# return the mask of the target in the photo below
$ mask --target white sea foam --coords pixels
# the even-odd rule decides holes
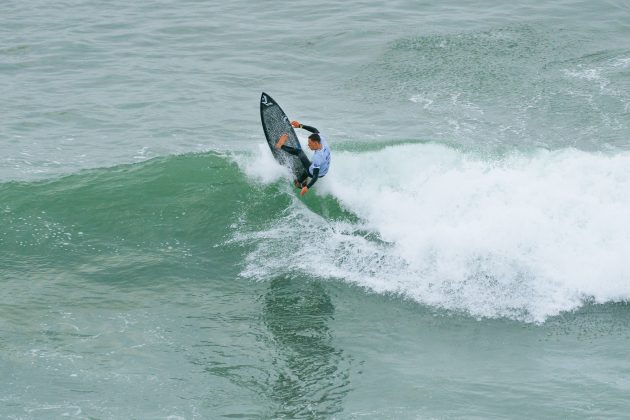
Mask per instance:
[[[243,275],[262,279],[283,273],[302,272],[325,278],[338,278],[365,286],[375,291],[400,293],[424,304],[466,312],[479,317],[508,317],[530,321],[543,321],[546,317],[579,307],[586,299],[598,302],[630,300],[630,152],[610,156],[573,150],[541,151],[529,156],[515,155],[494,160],[484,160],[438,145],[415,144],[388,147],[383,150],[359,153],[336,152],[330,174],[312,191],[322,196],[329,195],[362,219],[360,223],[334,222],[312,212],[297,199],[282,220],[260,232],[237,234],[236,240],[256,241],[260,244],[250,256]],[[286,259],[286,249],[295,249],[290,259]]]
[[[233,155],[233,158],[240,168],[248,177],[252,178],[258,182],[264,184],[269,184],[289,176],[289,171],[285,168],[276,162],[269,150],[269,145],[260,143],[257,147],[258,153],[251,155]]]

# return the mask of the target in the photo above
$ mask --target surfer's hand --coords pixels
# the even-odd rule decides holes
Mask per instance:
[[[292,127],[296,128],[300,128],[302,124],[299,122],[295,120],[291,122]]]
[[[305,186],[301,189],[300,195],[303,196],[307,193],[309,189],[307,188],[309,187]]]
[[[288,139],[288,135],[287,133],[283,133],[279,138],[275,146],[276,149],[280,149]]]

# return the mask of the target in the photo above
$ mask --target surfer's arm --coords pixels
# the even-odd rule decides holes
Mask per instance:
[[[300,195],[303,196],[307,193],[310,188],[312,187],[319,177],[319,174],[320,168],[314,168],[313,171],[311,181],[305,186],[301,189]]]
[[[320,168],[314,168],[312,172],[312,176],[310,181],[307,185],[306,187],[309,188],[311,188],[315,183],[318,180],[319,176]]]
[[[294,128],[301,128],[306,130],[312,133],[318,134],[319,132],[316,128],[309,126],[301,124],[299,121],[292,121],[291,124]]]
[[[318,134],[320,132],[315,128],[310,126],[304,125],[300,125],[300,128],[304,129],[312,133]]]

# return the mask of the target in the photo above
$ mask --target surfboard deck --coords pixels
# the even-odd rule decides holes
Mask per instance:
[[[295,178],[299,178],[306,175],[306,171],[303,166],[298,157],[281,150],[275,148],[278,139],[283,133],[287,133],[289,137],[285,144],[290,147],[302,149],[301,145],[293,127],[291,126],[290,121],[279,105],[267,94],[264,91],[261,95],[260,106],[261,121],[267,142],[275,159],[282,165],[290,169]]]

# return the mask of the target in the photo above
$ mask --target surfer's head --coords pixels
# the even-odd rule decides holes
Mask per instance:
[[[311,134],[308,138],[308,145],[309,149],[313,150],[317,150],[321,148],[321,138],[319,134]]]

